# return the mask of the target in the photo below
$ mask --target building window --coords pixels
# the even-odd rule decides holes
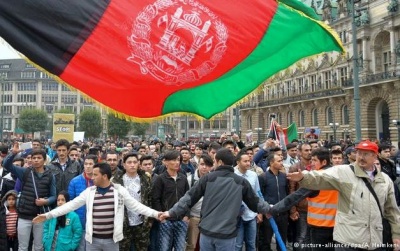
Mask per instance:
[[[22,103],[29,103],[36,102],[36,95],[34,94],[18,94],[17,97],[17,102]]]
[[[299,78],[298,80],[297,78],[297,83],[298,93],[296,93],[296,89],[295,88],[294,94],[302,94],[304,91],[304,78]]]
[[[31,71],[25,71],[21,72],[21,78],[24,79],[31,79],[35,78],[35,72]]]
[[[316,75],[311,75],[310,78],[311,88],[311,92],[315,92],[316,91],[317,79]]]
[[[11,83],[3,83],[2,86],[2,88],[0,88],[4,91],[13,91],[13,84]]]
[[[312,125],[314,126],[318,126],[318,111],[315,107],[312,111]]]
[[[330,123],[334,123],[333,118],[333,114],[332,109],[333,108],[330,107],[326,108],[326,124],[329,125]]]
[[[0,67],[0,69],[9,69],[10,68],[10,64],[1,64]]]
[[[0,72],[0,77],[4,78],[8,78],[8,72]]]
[[[42,90],[45,91],[58,91],[58,83],[54,82],[50,82],[46,83],[43,83],[42,86]]]
[[[187,129],[195,129],[195,121],[189,121],[189,128]]]
[[[45,111],[49,114],[53,113],[54,109],[54,104],[45,104]]]
[[[250,130],[252,130],[252,117],[250,114],[247,119],[247,128]]]
[[[383,66],[384,72],[388,72],[389,70],[389,68],[391,64],[391,52],[389,51],[383,53]]]
[[[348,76],[347,71],[347,67],[343,67],[339,69],[340,75],[340,85],[343,85],[347,80]]]
[[[36,91],[36,88],[37,84],[33,82],[25,82],[21,83],[17,83],[17,90],[20,91]]]
[[[26,63],[25,68],[35,69],[33,68],[36,68],[32,65],[28,63]]]
[[[2,102],[7,103],[11,103],[12,102],[12,98],[13,96],[9,94],[10,95],[3,95],[4,100],[3,98]]]
[[[4,118],[4,127],[3,129],[7,130],[11,130],[11,123],[12,119],[10,118]]]
[[[287,123],[289,126],[292,122],[293,124],[293,114],[290,110],[287,115]]]
[[[282,114],[281,113],[277,113],[276,116],[276,120],[280,125],[282,122]]]
[[[3,113],[6,114],[11,115],[12,113],[12,106],[3,106]]]
[[[50,75],[44,72],[40,72],[40,78],[45,79],[51,79]]]
[[[305,125],[305,114],[303,110],[299,111],[299,125],[300,127],[304,127]]]
[[[61,98],[61,102],[64,103],[77,103],[77,96],[75,95],[62,95]]]
[[[208,120],[204,120],[203,123],[203,128],[206,129],[210,129],[211,128],[210,125],[210,121]]]
[[[224,120],[220,120],[220,129],[227,129],[227,121],[225,118]]]
[[[330,89],[331,87],[331,82],[332,78],[331,75],[331,71],[327,71],[323,73],[324,77],[324,89]]]
[[[58,98],[57,94],[43,94],[42,97],[42,102],[45,103],[56,103],[58,102]]]
[[[70,90],[66,85],[62,85],[62,91],[70,91]]]
[[[343,105],[342,108],[342,124],[344,125],[348,125],[350,121],[348,107],[347,105]]]

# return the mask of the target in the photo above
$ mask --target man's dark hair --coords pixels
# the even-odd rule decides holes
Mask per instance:
[[[243,148],[239,151],[242,152],[247,153],[247,151],[253,151],[254,153],[254,149],[253,148],[255,147],[251,146],[248,146]]]
[[[138,152],[141,148],[142,149],[146,150],[146,146],[142,145],[138,148]]]
[[[32,150],[31,155],[32,157],[36,155],[42,155],[43,159],[46,160],[47,156],[46,152],[44,151],[46,150],[40,149],[34,149],[36,150]]]
[[[274,162],[275,162],[275,154],[276,156],[275,152],[270,152],[267,156],[267,158],[266,159],[269,164],[269,165]]]
[[[225,148],[222,148],[218,150],[215,156],[217,163],[220,159],[224,165],[226,165],[233,166],[235,158],[233,154],[229,149]]]
[[[1,145],[0,148],[0,153],[3,155],[7,155],[8,153],[8,146],[6,145]]]
[[[199,149],[203,150],[203,145],[198,143],[196,143],[195,146],[195,148],[199,148]]]
[[[21,163],[21,168],[24,164],[24,158],[20,157],[17,157],[13,159],[13,163],[16,162],[20,161]]]
[[[211,142],[208,147],[207,149],[209,153],[211,150],[219,151],[217,150],[221,149],[221,145],[215,142]]]
[[[303,146],[307,145],[310,146],[310,143],[308,142],[304,142],[300,144],[299,143],[298,148],[301,152],[303,147]]]
[[[87,144],[83,144],[81,147],[82,152],[83,151],[87,149],[89,149],[89,145]]]
[[[331,153],[331,158],[332,156],[333,155],[342,155],[343,157],[343,152],[340,150],[333,150],[329,153]]]
[[[336,142],[331,142],[329,146],[329,148],[331,148],[335,146],[340,146],[341,147],[340,143]]]
[[[154,165],[154,160],[152,156],[150,155],[145,155],[141,156],[140,160],[140,164],[144,163],[143,162],[143,161],[148,160],[152,160],[152,161]]]
[[[94,168],[99,168],[99,173],[100,171],[101,175],[107,175],[107,178],[110,179],[111,179],[112,174],[110,165],[109,164],[105,162],[100,162],[102,163],[98,163],[94,165]]]
[[[236,155],[235,161],[237,162],[240,161],[242,156],[244,155],[248,156],[247,152],[242,150]]]
[[[89,147],[89,151],[88,154],[91,155],[96,155],[97,157],[98,153],[99,155],[100,149],[96,147],[91,147],[90,149]]]
[[[279,147],[273,147],[269,149],[270,154],[271,153],[274,153],[280,151],[281,151],[283,150]]]
[[[137,153],[131,153],[133,152],[126,154],[123,158],[123,163],[126,163],[127,159],[131,157],[135,157],[138,161],[139,160],[138,155]]]
[[[88,154],[84,159],[84,160],[89,159],[93,160],[95,164],[98,162],[98,157],[96,155],[92,154]]]
[[[314,149],[311,154],[311,156],[315,157],[322,162],[324,160],[326,160],[327,164],[325,165],[329,165],[331,164],[330,157],[330,153],[329,149],[323,147],[319,147],[321,148]]]
[[[202,154],[200,158],[201,160],[202,158],[206,166],[208,166],[212,167],[214,163],[213,162],[212,158],[207,154]]]
[[[184,146],[182,148],[181,146],[180,152],[184,150],[188,151],[190,154],[190,149],[188,147]]]
[[[172,160],[176,160],[179,156],[180,158],[181,156],[180,161],[182,161],[182,159],[180,151],[176,150],[170,150],[168,151],[164,154],[163,159],[167,161]]]
[[[114,154],[119,155],[117,152],[112,150],[113,151],[109,151],[105,154],[109,155],[110,154]]]
[[[40,143],[38,144],[42,144],[40,140],[41,139],[36,138],[32,140],[32,144],[34,142]]]
[[[70,148],[69,147],[68,153],[72,151],[78,151],[78,148],[74,146]]]
[[[222,147],[225,147],[227,145],[233,145],[235,148],[236,144],[233,140],[226,140],[222,143]]]
[[[67,150],[69,150],[70,144],[68,140],[64,139],[61,139],[57,141],[55,146],[56,150],[59,146],[66,146]]]
[[[381,153],[383,151],[388,149],[391,150],[391,145],[387,144],[383,143],[385,144],[379,144],[378,147],[378,152]]]
[[[294,148],[298,147],[296,146],[298,145],[294,143],[290,143],[286,145],[286,149],[288,150]]]

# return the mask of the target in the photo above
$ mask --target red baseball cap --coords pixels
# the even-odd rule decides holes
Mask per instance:
[[[360,150],[372,151],[377,154],[378,154],[378,145],[375,143],[368,140],[364,140],[366,141],[361,141],[355,148],[355,149]]]

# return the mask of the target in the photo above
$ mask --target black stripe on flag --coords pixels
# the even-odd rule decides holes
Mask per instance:
[[[105,11],[111,0],[11,0],[0,1],[0,36],[16,49],[22,53],[35,63],[41,66],[53,74],[59,75],[67,65],[76,52],[90,35]]]

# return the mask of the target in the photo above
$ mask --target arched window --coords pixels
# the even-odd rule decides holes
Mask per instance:
[[[298,124],[300,127],[304,127],[305,125],[305,114],[303,110],[300,110],[299,113],[299,117]]]
[[[330,123],[334,123],[333,118],[333,114],[332,109],[331,107],[327,107],[326,110],[325,114],[326,120],[326,125],[329,125]]]
[[[341,121],[343,125],[348,125],[350,122],[348,107],[347,105],[343,105],[342,108],[342,121]]]
[[[282,114],[281,113],[277,113],[276,116],[276,120],[280,125],[282,122]]]
[[[312,111],[312,125],[314,126],[318,126],[318,111],[315,107]]]
[[[247,118],[247,128],[250,130],[252,130],[252,117],[250,114]]]
[[[287,125],[291,125],[289,124],[293,123],[293,114],[290,110],[287,115]]]

